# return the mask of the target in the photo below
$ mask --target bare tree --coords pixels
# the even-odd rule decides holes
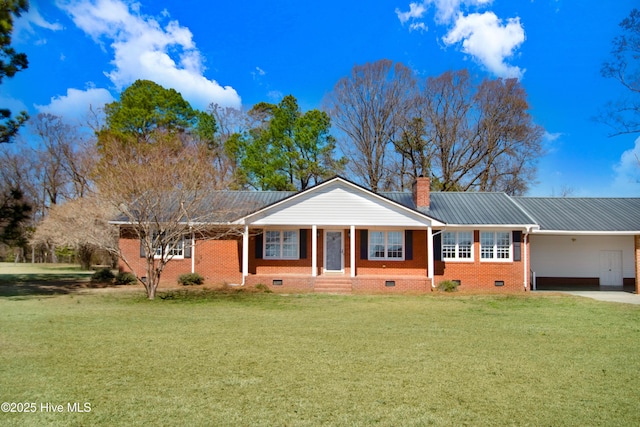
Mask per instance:
[[[354,66],[349,76],[341,78],[324,101],[324,108],[330,116],[334,125],[344,134],[341,144],[341,149],[349,159],[348,167],[355,176],[374,191],[383,190],[393,182],[393,173],[390,169],[388,159],[393,153],[393,142],[397,137],[401,123],[405,122],[414,94],[416,83],[412,71],[401,63],[394,64],[389,60],[380,60],[375,62]]]
[[[434,189],[445,191],[502,191],[512,194],[523,194],[535,176],[535,163],[541,154],[542,129],[533,123],[526,97],[526,93],[517,80],[513,79],[484,80],[475,87],[467,70],[448,71],[437,77],[428,77],[415,106],[415,116],[402,127],[401,137],[396,142],[396,149],[407,162],[405,174],[412,179],[421,175],[431,176]]]
[[[418,111],[425,124],[425,132],[426,138],[423,150],[433,152],[433,159],[430,163],[432,167],[431,173],[435,177],[434,183],[443,191],[450,191],[463,190],[462,179],[474,166],[479,150],[473,130],[470,126],[472,87],[469,74],[466,70],[456,71],[448,71],[437,77],[431,77],[427,79],[419,102]]]
[[[525,90],[516,79],[501,79],[491,80],[485,79],[480,84],[473,100],[478,112],[478,118],[476,126],[480,147],[479,160],[469,179],[469,184],[479,191],[502,191],[512,194],[524,194],[535,175],[535,163],[542,153],[541,142],[544,130],[534,123],[530,114]]]
[[[30,121],[30,127],[40,143],[35,154],[39,161],[37,169],[40,176],[39,182],[45,198],[43,202],[45,206],[54,205],[62,201],[85,196],[90,190],[92,186],[90,174],[94,166],[96,154],[94,141],[89,141],[88,132],[82,133],[78,128],[67,123],[62,117],[49,114],[39,114]]]
[[[101,198],[118,212],[122,235],[139,240],[146,264],[146,276],[137,278],[144,284],[149,300],[154,298],[164,268],[173,257],[189,248],[192,237],[218,238],[222,234],[231,232],[229,228],[219,231],[212,231],[212,225],[228,220],[229,212],[215,200],[221,195],[216,190],[226,187],[216,176],[217,170],[212,164],[210,151],[192,140],[181,140],[180,135],[163,132],[159,130],[149,135],[148,142],[138,143],[132,137],[116,136],[104,131],[101,136],[101,158],[96,169],[96,180]],[[118,256],[133,271],[131,260],[118,250]]]
[[[612,44],[611,59],[602,64],[601,73],[605,78],[611,78],[617,81],[627,90],[626,96],[618,100],[609,102],[597,120],[608,125],[612,128],[611,136],[640,133],[640,9],[633,9],[628,16],[620,24],[622,34],[614,38]]]
[[[50,209],[48,214],[38,226],[31,240],[31,244],[35,246],[43,245],[47,247],[72,247],[76,252],[83,269],[90,269],[92,258],[96,250],[102,249],[114,255],[118,255],[118,237],[117,230],[109,222],[117,213],[113,206],[94,195],[69,201],[55,206]]]

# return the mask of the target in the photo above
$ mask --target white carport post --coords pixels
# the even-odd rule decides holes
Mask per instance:
[[[356,239],[355,235],[356,233],[355,226],[351,224],[350,229],[350,277],[356,277],[356,265],[355,267],[356,257],[355,253],[356,251]]]
[[[245,224],[243,235],[243,252],[242,265],[243,285],[244,283],[244,279],[248,276],[249,272],[248,273],[249,267],[249,226]]]
[[[432,288],[434,287],[434,256],[433,233],[432,226],[428,226],[427,231],[427,240],[428,262],[428,278],[430,279]]]
[[[312,277],[316,277],[317,275],[317,225],[312,225]]]

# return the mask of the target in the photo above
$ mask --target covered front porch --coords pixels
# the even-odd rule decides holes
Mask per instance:
[[[266,207],[239,219],[236,223],[243,227],[242,252],[243,283],[267,285],[277,289],[313,290],[317,288],[364,289],[407,288],[418,285],[421,289],[432,286],[434,270],[433,229],[445,227],[443,223],[409,207],[340,178],[335,178]]]
[[[311,225],[298,228],[276,228],[272,227],[254,228],[247,225],[244,229],[242,247],[242,272],[245,285],[266,285],[277,291],[298,291],[339,293],[389,291],[397,290],[422,292],[430,290],[434,282],[433,251],[433,231],[431,227],[408,229],[399,226],[380,228],[367,228],[360,226]]]

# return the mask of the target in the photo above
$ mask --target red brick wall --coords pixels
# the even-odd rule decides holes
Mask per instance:
[[[438,274],[434,275],[434,283],[437,288],[438,283],[444,280],[461,280],[460,290],[471,289],[478,289],[494,291],[511,290],[524,290],[524,256],[529,256],[530,250],[528,240],[526,250],[524,242],[521,249],[522,261],[506,262],[494,262],[480,261],[480,254],[479,231],[474,231],[474,262],[442,262],[434,269],[436,273],[442,273],[442,266],[444,270],[443,274]],[[495,281],[504,281],[504,286],[499,287],[495,286]]]
[[[365,275],[382,275],[392,277],[407,275],[422,276],[427,277],[427,272],[428,260],[427,255],[426,230],[413,230],[413,259],[401,261],[387,260],[382,261],[374,260],[366,260],[360,259],[360,252],[361,236],[358,230],[356,234],[356,264],[357,268],[356,273],[358,276]]]
[[[353,282],[354,291],[392,292],[397,291],[430,291],[430,285],[427,275],[428,258],[426,239],[426,230],[413,230],[413,259],[402,261],[377,261],[360,259],[360,234],[358,229],[356,233],[356,254],[357,276]],[[436,262],[434,280],[435,285],[444,280],[461,280],[461,289],[503,290],[523,290],[524,274],[524,256],[530,253],[529,247],[521,249],[523,261],[511,262],[480,262],[479,232],[475,231],[474,262]],[[246,280],[249,285],[261,283],[270,285],[273,279],[284,279],[282,290],[313,290],[313,279],[311,275],[312,257],[312,238],[310,230],[307,240],[307,258],[296,260],[275,260],[255,259],[256,238],[251,236],[249,243],[249,275]],[[194,253],[195,271],[205,277],[207,283],[213,284],[224,283],[238,284],[242,282],[242,240],[211,240],[197,241]],[[121,249],[133,267],[136,276],[146,276],[146,263],[144,258],[140,258],[139,240],[122,238],[120,242]],[[180,274],[191,272],[191,259],[173,259],[166,266],[161,279],[161,284],[175,285]],[[350,247],[348,229],[344,229],[344,251],[345,277],[350,277]],[[323,271],[323,229],[318,229],[318,276]],[[636,236],[636,261],[640,270],[640,236]],[[385,280],[395,280],[396,287],[385,287]],[[495,280],[504,280],[504,287],[495,287]],[[127,267],[121,262],[120,269],[128,272]]]
[[[205,283],[211,284],[230,283],[240,284],[242,280],[241,263],[241,241],[235,240],[198,240],[193,251],[193,260],[195,264],[195,272],[205,277]],[[140,257],[140,244],[138,239],[120,238],[120,249],[132,267],[134,274],[140,277],[146,276],[146,259]],[[192,258],[181,259],[175,258],[168,262],[162,273],[160,283],[162,285],[176,285],[178,277],[182,274],[191,273],[192,267]],[[119,266],[120,271],[130,271],[126,264],[120,261]]]

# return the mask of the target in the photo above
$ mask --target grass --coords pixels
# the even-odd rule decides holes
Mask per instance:
[[[82,271],[78,265],[62,264],[36,264],[0,263],[0,297],[7,297],[37,294],[42,295],[67,294],[87,286],[90,277],[95,271]]]
[[[295,426],[340,425],[358,426],[559,425],[640,425],[640,311],[637,306],[599,302],[567,296],[513,295],[336,296],[224,293],[198,289],[165,292],[156,301],[146,301],[143,293],[91,293],[48,296],[30,295],[0,298],[0,402],[36,402],[37,413],[0,413],[0,425],[278,425]],[[68,413],[66,404],[90,402],[91,413]],[[65,413],[40,412],[41,403],[63,404]]]

